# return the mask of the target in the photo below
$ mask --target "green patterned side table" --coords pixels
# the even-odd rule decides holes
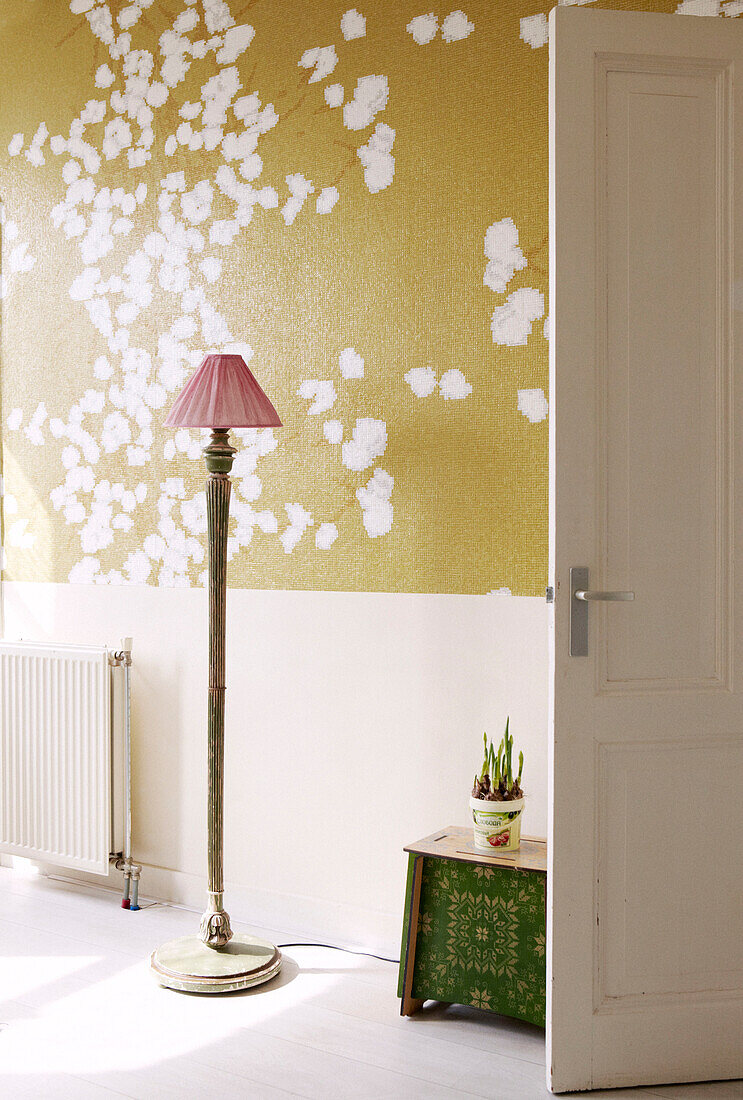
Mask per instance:
[[[519,1018],[544,1026],[546,990],[546,841],[523,837],[519,851],[494,856],[474,848],[472,829],[451,826],[405,848],[410,853],[398,989],[402,1015],[413,1015],[427,999],[468,1005]]]

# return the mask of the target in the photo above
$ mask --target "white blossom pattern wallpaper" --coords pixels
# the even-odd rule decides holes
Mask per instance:
[[[467,0],[466,8],[425,10],[409,0],[371,0],[358,9],[328,0],[3,0],[0,21],[3,67],[0,103],[2,499],[3,571],[10,580],[184,586],[204,583],[205,518],[201,432],[163,429],[166,411],[191,370],[210,349],[243,354],[281,414],[283,430],[240,431],[229,539],[230,583],[241,587],[539,595],[545,584],[547,530],[547,6],[523,0]],[[743,0],[685,0],[679,3],[604,2],[603,6],[731,17],[743,11]]]

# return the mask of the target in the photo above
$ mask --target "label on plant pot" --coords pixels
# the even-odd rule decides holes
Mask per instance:
[[[484,849],[511,850],[518,848],[520,843],[520,820],[525,800],[521,799],[508,803],[494,803],[479,799],[470,798],[470,804],[474,826],[474,846]]]

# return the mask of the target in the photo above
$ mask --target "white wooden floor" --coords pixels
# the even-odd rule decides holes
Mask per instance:
[[[287,1097],[409,1100],[466,1097],[525,1100],[550,1096],[544,1085],[544,1032],[530,1025],[462,1008],[433,1006],[411,1021],[399,1018],[394,965],[325,949],[287,948],[283,974],[260,991],[216,997],[177,994],[158,987],[147,970],[147,954],[161,941],[196,930],[197,915],[160,904],[133,914],[120,909],[117,895],[0,868],[0,1097],[85,1100],[114,1096],[143,1098],[272,1098]],[[638,1097],[726,1100],[743,1097],[742,1082],[591,1093],[621,1100]],[[275,930],[251,929],[282,943],[290,938]]]

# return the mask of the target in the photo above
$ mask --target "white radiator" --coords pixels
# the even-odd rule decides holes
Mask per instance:
[[[110,853],[122,851],[124,822],[124,738],[121,706],[111,706],[115,700],[121,701],[121,670],[110,668],[108,649],[99,647],[0,642],[0,852],[98,874],[108,874]]]

